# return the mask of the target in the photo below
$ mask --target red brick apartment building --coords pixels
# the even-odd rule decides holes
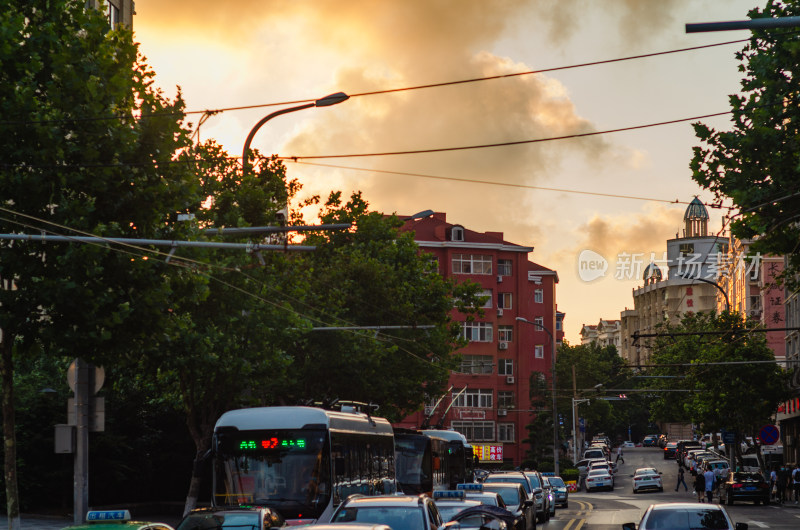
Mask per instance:
[[[465,322],[465,316],[454,309],[452,318],[462,321],[464,335],[471,341],[460,352],[463,357],[461,367],[451,374],[449,383],[454,387],[434,411],[429,424],[462,432],[473,446],[483,467],[497,467],[504,462],[520,465],[529,447],[521,442],[529,436],[526,427],[534,417],[529,398],[530,376],[534,371],[545,374],[549,385],[552,364],[550,335],[536,325],[516,320],[520,317],[545,327],[554,335],[558,345],[563,339],[563,314],[556,310],[555,287],[558,282],[558,273],[528,260],[533,248],[517,245],[504,240],[502,232],[476,232],[459,225],[446,223],[446,214],[436,212],[425,218],[406,221],[403,230],[415,231],[415,239],[422,250],[435,256],[441,275],[459,280],[472,280],[480,284],[489,298],[484,307],[485,317],[470,323]],[[435,398],[421,411],[406,418],[395,426],[409,428],[420,428],[435,402]],[[552,431],[540,434],[552,440]]]

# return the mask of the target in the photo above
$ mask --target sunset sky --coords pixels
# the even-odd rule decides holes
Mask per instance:
[[[180,85],[188,110],[195,111],[315,99],[337,91],[354,94],[568,66],[744,39],[750,35],[744,31],[685,34],[685,23],[744,19],[757,0],[401,0],[239,0],[235,3],[204,0],[137,0],[134,33],[160,87],[171,97]],[[693,183],[688,166],[696,140],[689,121],[675,124],[579,138],[439,153],[318,159],[287,163],[289,176],[303,183],[302,196],[361,190],[373,210],[409,214],[428,209],[447,213],[447,219],[471,230],[504,232],[507,241],[536,248],[529,259],[559,272],[558,310],[566,312],[566,340],[578,342],[581,325],[619,317],[620,311],[633,305],[631,291],[642,281],[615,279],[618,253],[662,254],[681,227],[686,204],[695,195],[710,203],[712,197]],[[354,97],[336,106],[310,109],[274,118],[259,131],[251,145],[265,154],[300,157],[380,153],[505,143],[632,127],[729,111],[728,95],[738,91],[741,75],[734,55],[742,43],[658,56],[456,85]],[[263,117],[281,107],[225,111],[208,119],[199,130],[200,139],[216,139],[232,156],[239,156],[249,130]],[[578,255],[587,248],[608,259],[607,276],[587,283],[578,277]],[[722,210],[712,210],[711,231],[720,230]],[[728,117],[703,119],[713,127],[728,128]]]

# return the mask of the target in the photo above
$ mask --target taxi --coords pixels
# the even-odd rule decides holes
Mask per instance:
[[[458,490],[442,490],[433,492],[435,502],[444,521],[459,525],[448,524],[447,528],[501,530],[508,530],[508,523],[513,524],[516,520],[513,514],[502,508],[485,504],[479,500],[466,498],[467,490],[461,488],[461,483]]]
[[[168,524],[160,522],[133,521],[129,510],[110,510],[108,511],[88,511],[86,518],[86,523],[82,525],[67,526],[64,530],[174,530],[174,528]]]
[[[466,499],[466,494],[464,490],[441,490],[433,492],[434,501],[444,522],[450,521],[463,510],[470,507],[477,506],[481,504],[479,500]],[[472,521],[462,521],[462,526],[471,527],[480,527],[482,522],[478,519],[477,524],[471,524]]]

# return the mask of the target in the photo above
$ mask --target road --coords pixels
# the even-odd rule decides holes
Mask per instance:
[[[645,510],[652,503],[697,501],[693,492],[675,491],[677,479],[677,463],[673,460],[664,460],[662,448],[628,448],[624,453],[625,464],[620,463],[615,478],[615,489],[611,491],[570,493],[569,508],[556,510],[556,517],[545,523],[537,525],[537,530],[621,530],[623,523],[632,522],[638,523]],[[787,530],[800,528],[800,505],[790,504],[783,506],[772,504],[765,506],[748,503],[738,503],[732,506],[725,506],[733,521],[747,523],[750,530],[758,530],[764,528]],[[638,467],[654,467],[662,473],[664,492],[632,493],[630,476]],[[687,473],[686,480],[691,489],[690,477]]]

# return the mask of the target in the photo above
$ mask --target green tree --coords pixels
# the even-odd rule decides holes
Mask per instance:
[[[754,240],[751,249],[756,252],[788,256],[788,266],[782,277],[795,287],[800,269],[800,212],[800,150],[797,145],[800,132],[800,56],[797,52],[800,41],[800,34],[782,29],[754,30],[749,42],[736,56],[744,76],[741,82],[742,93],[729,96],[733,122],[731,130],[720,131],[699,123],[694,125],[697,136],[706,147],[695,147],[691,166],[693,179],[713,193],[719,202],[730,201],[739,212],[731,221],[731,230],[737,237]],[[800,16],[800,4],[797,0],[783,1],[769,0],[763,10],[755,9],[749,14],[752,19]]]
[[[750,331],[759,323],[744,320],[741,314],[726,312],[720,314],[710,313],[686,314],[679,325],[664,325],[653,345],[652,363],[660,366],[651,369],[648,375],[671,376],[663,379],[652,379],[651,388],[671,391],[654,393],[652,413],[655,420],[677,420],[701,425],[705,432],[717,432],[721,427],[735,431],[740,435],[755,435],[760,427],[771,420],[779,402],[789,398],[787,374],[776,364],[772,350],[767,346],[765,334]]]
[[[352,223],[354,229],[308,235],[306,243],[318,246],[316,251],[294,261],[310,285],[304,311],[313,327],[384,326],[396,328],[383,330],[310,331],[294,344],[286,396],[320,399],[347,399],[374,402],[380,406],[380,414],[391,420],[398,420],[408,413],[420,409],[429,397],[441,394],[458,359],[453,350],[462,344],[460,325],[449,317],[454,305],[470,319],[477,313],[479,286],[473,282],[456,283],[438,274],[426,254],[420,252],[412,233],[398,231],[402,223],[398,218],[371,211],[360,193],[353,194],[345,204],[340,193],[332,193],[319,216],[323,223]]]
[[[199,201],[195,180],[185,164],[175,163],[177,154],[190,145],[189,131],[181,124],[183,105],[180,95],[172,102],[152,87],[153,74],[138,56],[130,30],[110,30],[106,16],[77,0],[0,1],[0,116],[0,150],[3,154],[0,178],[4,232],[137,238],[176,238],[171,221]],[[1,240],[0,245],[0,368],[3,390],[4,477],[10,527],[19,528],[19,503],[17,486],[13,373],[15,359],[43,354],[58,358],[79,356],[97,364],[110,364],[135,355],[163,326],[167,302],[164,262],[146,259],[147,250],[136,248],[110,248],[110,244],[44,243]]]
[[[540,471],[550,471],[554,469],[553,454],[553,426],[552,403],[552,390],[549,385],[545,374],[540,372],[532,372],[530,376],[530,401],[531,407],[536,413],[533,421],[525,427],[527,431],[527,437],[521,442],[529,445],[522,467],[536,469]]]
[[[627,436],[630,414],[627,408],[631,406],[618,401],[610,402],[599,398],[617,396],[613,392],[615,388],[625,388],[629,383],[631,374],[630,370],[614,346],[602,346],[594,343],[571,346],[565,342],[558,350],[556,365],[558,388],[558,409],[571,415],[573,387],[579,392],[577,397],[583,399],[591,399],[591,402],[579,404],[577,410],[586,422],[587,433],[589,437],[594,433],[603,432],[610,436]]]

